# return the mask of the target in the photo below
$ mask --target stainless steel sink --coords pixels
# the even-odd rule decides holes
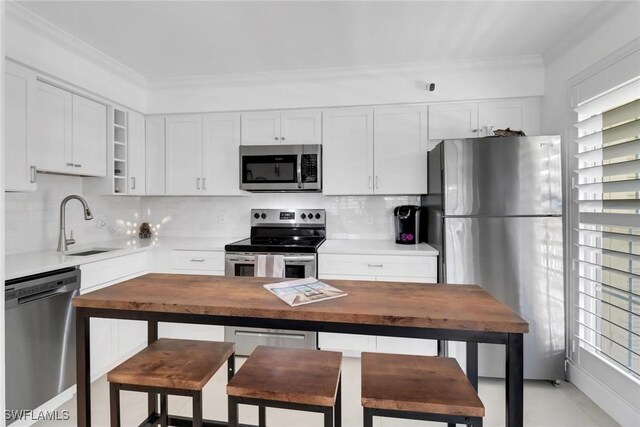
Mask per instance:
[[[69,253],[64,254],[67,256],[87,256],[99,254],[112,251],[117,249],[103,249],[93,248],[95,249],[91,249],[79,252]]]

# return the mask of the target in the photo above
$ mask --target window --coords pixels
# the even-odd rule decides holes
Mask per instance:
[[[577,215],[572,225],[573,261],[574,318],[573,332],[581,348],[615,365],[636,380],[640,380],[640,76],[613,89],[584,101],[576,107],[578,137],[574,164],[577,168],[573,175],[573,199],[577,206]]]

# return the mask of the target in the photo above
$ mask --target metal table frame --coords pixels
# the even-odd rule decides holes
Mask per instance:
[[[467,376],[477,391],[478,385],[478,343],[503,344],[506,348],[506,427],[523,427],[523,333],[510,333],[396,326],[299,320],[274,319],[162,312],[76,307],[76,362],[77,384],[77,414],[79,427],[91,427],[90,336],[90,318],[105,318],[148,321],[148,344],[158,339],[158,322],[170,322],[179,323],[266,328],[339,333],[460,341],[467,343]],[[157,402],[157,395],[149,394],[149,417],[158,413]],[[175,425],[190,425],[189,421],[183,417],[171,417],[169,421]],[[205,420],[204,426],[228,426],[227,422]]]

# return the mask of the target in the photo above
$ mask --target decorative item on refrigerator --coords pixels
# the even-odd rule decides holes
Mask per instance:
[[[263,285],[269,291],[288,304],[293,307],[306,304],[337,298],[342,297],[348,294],[341,290],[320,281],[314,278],[310,277],[308,278],[271,284]]]

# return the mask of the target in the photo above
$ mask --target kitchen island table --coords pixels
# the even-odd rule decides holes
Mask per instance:
[[[256,327],[461,341],[467,342],[467,375],[477,390],[477,343],[504,344],[506,353],[506,426],[519,427],[523,425],[523,334],[528,332],[528,323],[477,285],[454,285],[330,280],[325,281],[349,294],[345,297],[292,308],[265,289],[262,285],[278,281],[272,278],[230,277],[165,274],[149,274],[73,298],[73,304],[76,309],[76,350],[78,427],[91,426],[90,398],[90,318],[106,318],[148,321],[148,343],[157,340],[158,322],[165,322]],[[153,422],[159,417],[156,396],[149,395],[149,421]],[[183,417],[171,417],[170,425],[190,425],[189,420]],[[227,425],[225,421],[207,421],[204,425],[213,426]]]

